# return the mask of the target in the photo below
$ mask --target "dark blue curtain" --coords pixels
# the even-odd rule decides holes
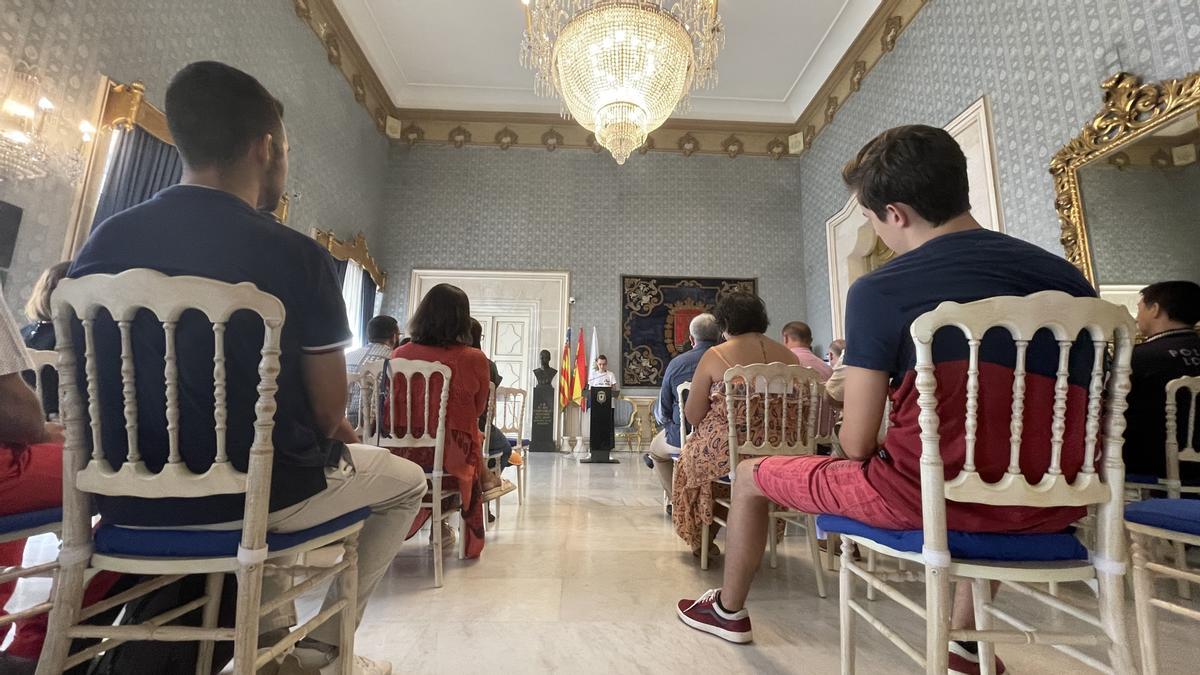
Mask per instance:
[[[93,222],[93,228],[112,215],[150,199],[155,193],[180,181],[182,170],[182,161],[175,147],[156,138],[141,128],[136,126],[123,132],[112,156]]]
[[[371,318],[373,318],[373,314],[377,289],[374,281],[364,268],[362,279],[362,296],[361,329],[360,334],[362,337],[364,344],[369,341],[367,329],[367,325]]]
[[[335,270],[337,275],[339,287],[344,285],[348,267],[348,261],[334,258]]]

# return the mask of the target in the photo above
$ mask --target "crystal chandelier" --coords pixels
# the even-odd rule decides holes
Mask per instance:
[[[649,133],[663,124],[676,109],[686,109],[689,91],[716,86],[717,76],[715,62],[725,36],[715,0],[524,0],[526,23],[521,52],[521,64],[535,72],[535,92],[542,96],[559,96],[564,104],[564,116],[570,115],[591,132],[620,165],[645,142]]]
[[[51,174],[63,177],[73,183],[82,175],[83,165],[82,146],[91,140],[96,129],[88,121],[80,122],[77,132],[71,129],[65,135],[60,131],[64,125],[54,103],[43,94],[34,68],[25,63],[17,63],[13,70],[9,85],[0,105],[0,181],[41,178]]]

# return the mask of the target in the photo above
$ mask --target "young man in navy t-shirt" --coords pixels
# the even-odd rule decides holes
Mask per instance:
[[[945,301],[968,302],[994,296],[1022,296],[1050,289],[1078,296],[1095,296],[1095,290],[1069,262],[1026,242],[983,228],[971,215],[965,157],[956,141],[944,130],[925,126],[892,128],[867,144],[844,169],[843,176],[878,235],[899,256],[851,285],[847,301],[844,408],[840,443],[849,460],[814,456],[761,458],[741,463],[735,483],[723,587],[696,600],[679,601],[678,614],[689,625],[737,642],[750,641],[752,631],[743,603],[765,547],[767,507],[771,501],[803,512],[839,514],[888,530],[921,529],[918,405],[914,381],[915,355],[908,329],[914,319]],[[1012,391],[1012,350],[990,335],[981,347],[979,421],[976,461],[986,480],[998,480],[1008,463],[1010,402],[1001,394]],[[1062,530],[1083,514],[1081,509],[1028,509],[948,502],[947,521],[950,529],[983,532],[1042,532]],[[1052,339],[1036,339],[1029,345],[1025,445],[1048,447],[1058,349]],[[967,346],[940,333],[934,344],[937,377],[965,379]],[[963,422],[948,415],[941,420],[941,439],[947,475],[956,475],[963,464]],[[1085,403],[1089,361],[1083,349],[1073,352],[1071,386],[1085,396],[1069,396],[1070,412],[1080,412]],[[1073,476],[1083,462],[1081,431],[1065,439],[1063,471]],[[880,448],[877,437],[888,397],[893,405],[886,439]],[[955,614],[960,623],[970,618],[969,604]],[[964,397],[952,387],[940,395]],[[1007,388],[987,385],[1008,382]]]
[[[73,278],[148,267],[172,276],[191,275],[232,283],[248,282],[280,299],[285,309],[273,435],[274,452],[269,527],[274,531],[301,531],[367,506],[372,510],[358,541],[359,614],[404,540],[426,490],[425,474],[417,465],[379,448],[361,445],[345,417],[347,382],[343,350],[352,337],[331,257],[314,240],[277,222],[270,213],[282,197],[287,174],[287,141],[281,104],[252,76],[219,62],[196,62],[177,73],[166,90],[166,119],[184,165],[181,184],[162,190],[150,200],[107,218],[91,235],[68,274]],[[181,455],[193,471],[201,472],[211,464],[215,446],[213,419],[213,332],[208,320],[191,311],[180,318],[176,330]],[[227,448],[230,461],[244,472],[252,439],[263,332],[262,322],[240,313],[231,318],[224,337],[228,410]],[[138,315],[133,332],[139,418],[139,446],[150,469],[157,470],[166,460],[167,437],[163,376],[163,331],[154,317]],[[189,499],[100,498],[98,504],[105,521],[144,527],[177,527],[228,523],[235,528],[245,508],[240,494]],[[119,358],[99,363],[104,447],[109,462],[119,467],[126,451]],[[294,651],[304,667],[320,668],[332,660],[339,629],[337,621],[327,621]],[[120,354],[120,337],[110,323],[95,332],[98,353]],[[359,658],[354,672],[371,675],[391,673],[391,665]],[[264,601],[283,590],[281,575],[267,575],[263,587]],[[263,622],[263,629],[282,629],[294,618],[280,613]],[[338,601],[336,588],[327,602]]]

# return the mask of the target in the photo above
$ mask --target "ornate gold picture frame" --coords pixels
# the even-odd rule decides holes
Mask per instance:
[[[1097,283],[1078,175],[1080,168],[1145,136],[1189,114],[1200,114],[1200,71],[1182,78],[1144,84],[1138,76],[1120,71],[1103,81],[1104,101],[1101,111],[1085,125],[1081,133],[1057,152],[1049,164],[1056,191],[1055,205],[1062,230],[1061,239],[1067,259],[1079,269],[1093,285]]]

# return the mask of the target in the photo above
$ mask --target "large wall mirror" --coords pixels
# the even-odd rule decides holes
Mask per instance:
[[[1067,257],[1098,287],[1103,297],[1128,305],[1136,305],[1138,290],[1151,282],[1179,279],[1200,282],[1200,135],[1200,71],[1181,79],[1146,83],[1128,73],[1117,73],[1103,82],[1104,100],[1102,110],[1084,127],[1083,132],[1054,155],[1050,169],[1055,181],[1057,207],[1062,227],[1062,241]]]

